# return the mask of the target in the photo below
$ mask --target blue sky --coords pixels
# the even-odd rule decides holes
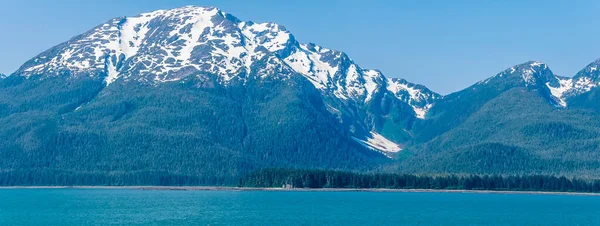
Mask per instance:
[[[313,42],[323,46],[344,51],[364,68],[379,69],[388,77],[399,77],[428,86],[433,90],[444,94],[459,90],[517,64],[530,60],[539,60],[547,63],[555,73],[565,76],[572,76],[586,65],[600,57],[600,1],[590,0],[571,1],[455,0],[358,1],[318,0],[288,1],[174,0],[61,0],[57,1],[35,0],[2,0],[0,10],[0,72],[8,74],[16,70],[22,63],[43,51],[114,17],[133,15],[158,9],[173,8],[188,5],[215,6],[241,19],[260,22],[269,21],[283,25],[302,42]]]

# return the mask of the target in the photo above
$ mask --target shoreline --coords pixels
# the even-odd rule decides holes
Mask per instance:
[[[293,192],[378,192],[401,193],[459,193],[482,194],[527,194],[550,195],[564,195],[587,196],[600,196],[600,193],[570,192],[535,191],[520,191],[486,190],[460,190],[438,189],[398,189],[376,188],[296,188],[292,189],[272,187],[237,187],[215,186],[0,186],[0,190],[5,189],[119,189],[142,190],[159,190],[182,191],[266,191]]]

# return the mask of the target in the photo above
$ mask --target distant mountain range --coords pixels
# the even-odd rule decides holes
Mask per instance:
[[[546,64],[535,61],[517,65],[463,90],[444,96],[403,79],[386,77],[379,70],[363,69],[344,53],[311,43],[303,44],[281,25],[242,21],[216,8],[191,6],[169,10],[161,10],[130,17],[115,18],[44,52],[26,62],[11,76],[0,76],[0,168],[0,172],[20,172],[35,177],[58,174],[71,176],[116,175],[127,177],[150,177],[158,175],[196,176],[210,183],[265,167],[341,169],[346,170],[376,170],[440,174],[549,174],[592,177],[600,176],[600,125],[599,60],[592,63],[572,77],[555,76]]]

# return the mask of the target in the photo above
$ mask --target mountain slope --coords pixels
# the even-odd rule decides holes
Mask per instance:
[[[68,85],[62,77],[47,78],[43,80],[28,80],[21,77],[12,77],[3,81],[0,96],[0,103],[2,115],[0,122],[3,129],[1,135],[4,139],[0,142],[2,171],[28,171],[34,178],[51,172],[64,173],[140,177],[151,177],[155,174],[172,174],[182,176],[193,176],[221,181],[258,168],[267,167],[295,167],[353,169],[369,169],[386,160],[376,153],[364,149],[354,141],[327,112],[318,92],[307,81],[295,79],[283,81],[248,80],[244,86],[236,85],[224,87],[215,82],[191,78],[180,83],[170,83],[159,86],[148,86],[135,81],[114,83],[106,88],[102,80],[86,78],[68,80]],[[21,99],[12,99],[19,93],[28,93]]]
[[[280,24],[243,21],[216,8],[191,6],[113,19],[44,52],[26,62],[13,75],[0,79],[0,151],[0,172],[50,183],[67,180],[129,181],[135,184],[159,184],[165,180],[174,180],[182,184],[232,183],[235,178],[252,170],[269,167],[362,170],[394,169],[407,172],[430,173],[524,174],[599,175],[599,125],[600,103],[598,61],[593,62],[572,78],[555,75],[545,63],[533,61],[514,66],[458,92],[443,96],[424,87],[399,78],[388,78],[381,71],[362,68],[345,53],[309,43],[301,43]]]
[[[487,103],[503,93],[515,88],[521,88],[528,91],[533,91],[546,100],[550,105],[562,106],[562,100],[552,95],[552,92],[547,84],[560,84],[560,77],[554,75],[547,65],[540,62],[531,61],[518,65],[513,66],[490,78],[480,82],[458,92],[450,94],[439,99],[435,103],[431,109],[427,119],[420,122],[415,131],[418,141],[426,141],[434,137],[442,134],[464,122],[468,117],[478,111]]]
[[[282,26],[270,23],[259,24],[242,21],[215,8],[185,7],[177,9],[157,11],[130,18],[117,18],[42,53],[24,64],[16,73],[0,82],[0,123],[5,129],[1,131],[0,154],[0,171],[26,174],[28,178],[43,178],[48,175],[133,177],[138,181],[161,176],[197,177],[209,183],[231,179],[251,170],[266,167],[331,168],[351,170],[370,170],[389,160],[378,152],[397,152],[400,146],[373,131],[372,114],[364,111],[376,93],[386,93],[386,79],[381,73],[362,69],[343,53],[312,45],[299,44]],[[414,117],[411,106],[395,97],[396,104]]]
[[[151,83],[174,81],[199,73],[216,75],[220,82],[225,84],[233,79],[244,80],[251,73],[252,69],[271,70],[266,73],[289,69],[304,76],[317,88],[325,91],[329,95],[342,99],[351,99],[368,103],[375,91],[386,89],[385,85],[389,83],[393,93],[422,113],[437,95],[424,87],[410,83],[404,80],[389,80],[379,71],[362,69],[343,52],[329,49],[311,43],[303,44],[296,41],[293,35],[282,26],[272,23],[262,23],[244,22],[214,7],[197,7],[191,6],[169,10],[161,10],[132,17],[116,18],[45,52],[25,63],[15,74],[28,77],[37,74],[48,76],[58,75],[65,71],[74,76],[80,73],[91,76],[103,75],[107,86],[117,79],[134,80]],[[261,62],[267,62],[265,69],[257,66]]]
[[[156,85],[167,82],[176,82],[191,76],[215,79],[220,85],[246,81],[253,76],[260,77],[270,76],[285,80],[299,73],[323,93],[334,114],[339,114],[342,123],[360,140],[374,139],[386,115],[360,113],[372,102],[379,102],[373,98],[378,93],[391,92],[402,104],[396,104],[392,111],[408,112],[402,116],[422,118],[439,95],[422,86],[413,84],[401,79],[388,79],[380,71],[363,69],[342,52],[325,48],[312,43],[302,44],[295,40],[294,36],[282,26],[272,23],[262,23],[244,22],[214,7],[197,7],[191,6],[169,10],[160,10],[133,17],[116,18],[45,52],[25,63],[15,74],[26,77],[37,75],[48,77],[67,74],[71,77],[95,77],[102,78],[107,87],[118,80],[139,82]],[[405,142],[405,138],[396,141]]]
[[[600,108],[588,107],[578,107],[574,100],[588,95],[588,91],[580,91],[581,86],[565,86],[566,81],[579,79],[555,76],[546,65],[538,62],[528,62],[510,68],[491,78],[476,84],[464,90],[444,97],[434,105],[428,119],[424,120],[420,132],[422,143],[410,147],[412,155],[399,164],[402,169],[416,172],[498,174],[553,174],[597,177],[598,173],[600,148],[598,112]],[[564,95],[556,95],[560,89]]]
[[[593,109],[600,110],[600,91],[598,88],[600,85],[600,72],[597,70],[600,66],[600,58],[588,65],[583,69],[576,74],[573,78],[569,80],[571,85],[571,89],[566,92],[566,100],[569,104],[570,107],[574,108]]]

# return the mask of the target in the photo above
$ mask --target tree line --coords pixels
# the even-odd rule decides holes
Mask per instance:
[[[263,169],[241,178],[237,185],[241,187],[282,187],[305,188],[376,188],[399,189],[436,189],[459,190],[483,190],[506,191],[541,191],[564,192],[587,192],[596,193],[600,192],[600,180],[588,180],[553,176],[539,175],[510,176],[488,175],[470,175],[464,176],[452,175],[438,176],[383,173],[360,173],[324,170],[278,169]]]
[[[300,169],[284,169],[270,168],[255,171],[242,177],[207,177],[199,175],[181,175],[157,171],[124,172],[120,173],[78,173],[49,170],[29,170],[0,172],[0,186],[80,186],[84,185],[93,186],[224,186],[257,187],[317,188],[361,188],[418,189],[473,190],[518,191],[584,192],[591,193],[600,193],[600,180],[589,180],[583,179],[541,175],[502,176],[496,175],[444,175],[440,176],[385,173],[362,173],[343,171]]]
[[[0,186],[230,186],[236,183],[236,178],[210,176],[188,175],[173,174],[168,172],[154,171],[126,172],[115,172],[111,173],[93,172],[86,173],[70,172],[51,170],[20,170],[14,171],[0,172]]]

